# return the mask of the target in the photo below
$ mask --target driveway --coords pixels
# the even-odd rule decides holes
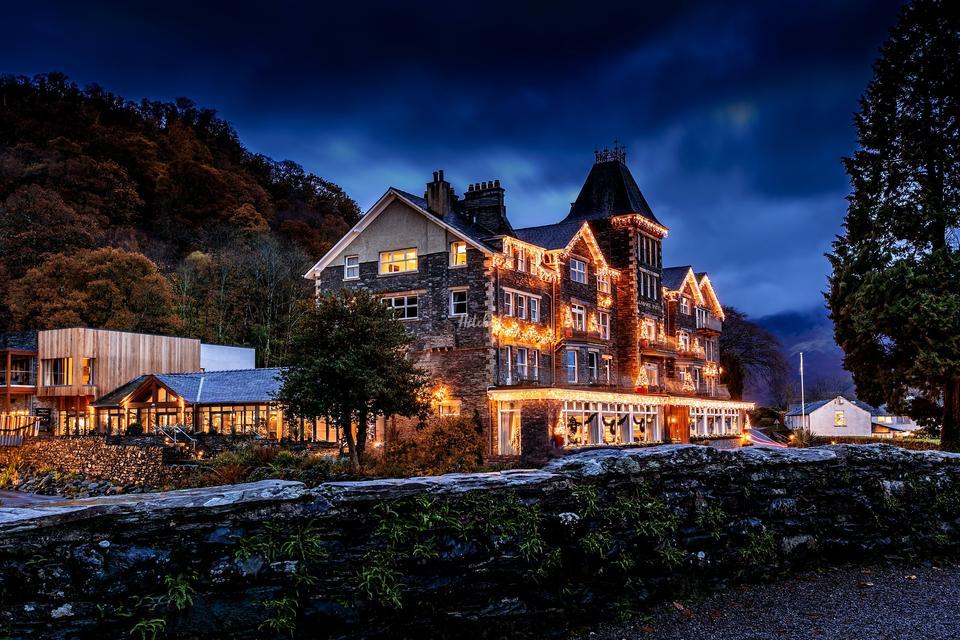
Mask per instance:
[[[694,602],[678,602],[664,605],[645,620],[616,625],[600,625],[574,636],[579,640],[802,640],[821,638],[835,640],[953,640],[960,638],[960,566],[954,563],[928,563],[871,567],[850,567],[802,575],[772,583],[744,586]]]

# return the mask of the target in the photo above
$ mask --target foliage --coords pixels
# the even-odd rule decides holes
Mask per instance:
[[[306,418],[328,416],[344,435],[354,470],[359,471],[365,450],[367,425],[377,415],[415,416],[425,414],[427,406],[424,400],[427,377],[407,357],[406,349],[413,339],[403,325],[379,299],[365,290],[344,290],[304,304],[293,337],[288,366],[281,374],[282,385],[277,397],[287,415]]]
[[[482,429],[474,419],[464,416],[429,419],[422,428],[398,436],[390,441],[384,449],[379,461],[372,470],[377,476],[396,477],[406,477],[418,475],[436,475],[446,473],[463,473],[474,472],[481,468],[483,450]]]
[[[75,301],[65,296],[62,308],[52,308],[48,300],[32,306],[24,295],[32,287],[49,285],[49,279],[17,284],[33,268],[43,268],[48,261],[65,262],[74,253],[109,247],[150,258],[163,282],[152,278],[138,288],[153,292],[184,334],[209,341],[257,346],[260,365],[282,365],[297,302],[309,294],[302,275],[312,260],[326,251],[359,217],[358,207],[338,186],[306,172],[293,161],[275,161],[246,150],[229,124],[185,98],[172,103],[146,101],[130,102],[93,84],[81,89],[61,73],[32,77],[0,76],[0,263],[0,329],[27,326],[48,311],[59,315],[44,327],[83,322],[99,327],[110,315],[95,315],[93,305],[70,317],[69,310]],[[120,272],[107,274],[94,294],[100,304],[116,300],[124,276]],[[19,292],[20,315],[12,314],[9,290]],[[117,321],[110,328],[138,328],[149,323]]]
[[[748,320],[745,314],[735,308],[725,307],[724,312],[725,317],[723,329],[719,339],[719,351],[720,363],[723,369],[722,380],[728,386],[731,396],[736,399],[742,398],[744,390],[752,386],[765,385],[775,392],[787,384],[787,364],[777,338],[767,330]]]
[[[53,328],[84,326],[162,334],[174,332],[180,325],[174,313],[174,298],[172,289],[155,264],[143,255],[113,248],[100,248],[50,256],[41,265],[30,270],[10,286],[8,301],[15,323],[20,327]]]
[[[845,353],[844,366],[853,373],[858,395],[872,404],[886,403],[897,411],[912,409],[907,397],[916,396],[943,401],[943,448],[960,451],[960,192],[960,103],[956,79],[960,65],[960,16],[948,1],[917,0],[906,6],[874,66],[874,76],[861,100],[855,120],[860,148],[844,161],[852,186],[843,232],[835,241],[830,259],[833,268],[827,300],[835,326],[835,338]]]
[[[137,637],[140,640],[156,640],[159,634],[163,633],[166,627],[166,621],[162,618],[152,618],[138,621],[130,630],[129,635]]]
[[[139,436],[143,434],[144,430],[142,425],[138,422],[132,422],[127,425],[126,434],[130,436]]]

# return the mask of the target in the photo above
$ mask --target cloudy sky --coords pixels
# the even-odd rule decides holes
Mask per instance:
[[[59,69],[81,84],[95,82],[128,98],[172,99],[184,95],[230,120],[250,150],[297,162],[344,187],[365,210],[390,184],[416,192],[439,167],[460,191],[469,182],[499,178],[506,189],[508,212],[516,227],[543,224],[563,218],[592,162],[592,151],[617,139],[627,145],[628,163],[657,217],[670,228],[664,259],[710,272],[723,301],[757,315],[821,305],[828,265],[823,255],[841,224],[848,185],[840,161],[856,144],[850,121],[878,50],[902,3],[889,0],[742,2],[541,2],[429,3],[319,2],[202,3],[23,2],[4,8],[6,27],[0,45],[0,72],[30,75]]]

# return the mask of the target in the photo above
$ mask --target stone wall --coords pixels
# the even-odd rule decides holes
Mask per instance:
[[[960,541],[960,455],[908,451],[884,445],[827,447],[801,450],[742,449],[728,452],[688,444],[623,450],[601,449],[558,458],[541,470],[324,484],[310,491],[298,483],[278,481],[141,496],[119,496],[25,509],[0,509],[0,627],[16,638],[138,637],[145,628],[159,629],[157,637],[193,638],[348,637],[541,637],[584,623],[638,611],[655,602],[820,564],[848,562],[884,555],[955,551]]]
[[[159,444],[149,444],[141,442],[124,442],[110,443],[104,436],[81,436],[48,438],[29,441],[24,446],[15,448],[0,448],[0,466],[21,461],[37,469],[48,468],[67,473],[79,473],[91,479],[106,480],[118,485],[138,485],[150,487],[162,487],[172,485],[184,475],[182,468],[169,465],[166,461],[165,447]]]

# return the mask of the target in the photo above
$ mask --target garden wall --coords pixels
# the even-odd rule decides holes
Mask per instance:
[[[37,469],[47,468],[67,473],[79,473],[91,479],[106,480],[121,486],[136,485],[151,487],[161,487],[173,484],[185,474],[182,468],[169,465],[166,461],[166,449],[163,445],[140,442],[110,443],[103,435],[47,438],[29,441],[21,447],[0,447],[0,467],[21,461]]]
[[[501,637],[528,632],[537,638],[589,621],[639,612],[649,604],[696,590],[727,588],[736,581],[759,579],[821,563],[838,563],[889,555],[956,551],[960,536],[960,455],[911,451],[883,445],[780,450],[749,448],[727,451],[687,444],[624,450],[601,449],[559,458],[542,470],[323,484],[310,491],[298,483],[278,481],[135,496],[114,496],[40,508],[0,510],[0,631],[18,638],[170,637],[185,638],[343,637]]]

